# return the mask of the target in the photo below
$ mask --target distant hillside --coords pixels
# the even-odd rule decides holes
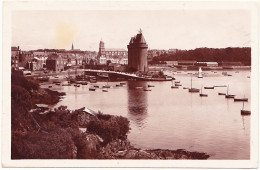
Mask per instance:
[[[194,60],[202,62],[204,61],[211,62],[241,62],[245,65],[251,65],[251,48],[247,47],[241,48],[233,48],[230,47],[226,48],[219,49],[209,48],[199,48],[192,50],[177,50],[176,53],[172,54],[162,54],[158,57],[154,57],[150,63],[151,64],[159,63],[161,61],[166,61],[187,60]]]

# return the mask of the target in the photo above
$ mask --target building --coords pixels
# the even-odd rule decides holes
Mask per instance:
[[[142,33],[142,32],[141,28],[139,32],[135,37],[132,37],[130,41],[128,47],[127,45],[128,51],[128,67],[129,71],[139,71],[146,72],[148,71],[147,56],[147,52],[148,46],[146,42]]]
[[[182,61],[178,61],[178,65],[184,65],[189,66],[187,65],[192,66],[190,65],[194,66],[197,62],[198,61],[190,60],[182,60],[184,61],[180,60]]]
[[[74,46],[72,42],[71,52],[72,51],[82,51],[79,49],[74,49]]]
[[[42,70],[44,67],[46,63],[46,58],[48,57],[44,58],[34,57],[33,59],[27,62],[27,66],[26,66],[28,69],[33,71],[38,70]]]
[[[213,67],[217,67],[218,65],[218,63],[216,62],[198,62],[194,65],[200,66],[204,66]]]
[[[178,61],[165,61],[168,67],[169,66],[174,66],[178,65]]]
[[[11,47],[11,64],[12,68],[17,70],[19,67],[19,62],[21,59],[21,50],[19,49],[19,45],[18,47]]]
[[[175,49],[169,49],[168,52],[168,54],[174,54],[179,50]]]
[[[98,57],[99,64],[104,65],[108,64],[108,62],[115,63],[128,63],[128,62],[124,60],[127,58],[127,50],[123,49],[119,49],[115,48],[106,49],[103,41],[101,40],[99,44],[99,48]],[[123,60],[125,61],[120,61]]]
[[[50,55],[46,61],[46,66],[47,70],[58,71],[64,71],[64,62],[61,56],[56,54],[52,54],[54,55]]]
[[[157,57],[161,55],[169,53],[165,50],[155,49],[151,49],[149,50],[148,51],[148,60],[152,60],[153,57]]]

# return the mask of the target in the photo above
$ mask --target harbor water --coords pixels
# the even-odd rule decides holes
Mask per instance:
[[[213,89],[202,89],[203,93],[208,94],[208,97],[200,97],[198,93],[189,93],[187,89],[183,89],[183,87],[190,87],[192,78],[192,87],[201,89],[201,87],[214,86],[229,85],[228,93],[233,94],[240,98],[244,97],[248,98],[248,102],[244,103],[244,110],[251,110],[250,105],[251,101],[250,88],[250,71],[241,71],[237,72],[232,70],[227,72],[233,76],[226,76],[222,75],[222,71],[204,71],[203,78],[198,78],[194,75],[195,71],[182,71],[178,72],[169,71],[164,73],[175,77],[180,82],[181,86],[177,89],[171,89],[172,81],[155,82],[135,81],[125,81],[126,84],[120,87],[115,86],[121,82],[104,82],[90,83],[79,87],[69,86],[53,85],[52,89],[67,93],[64,97],[58,104],[52,107],[64,105],[73,110],[86,107],[95,111],[100,111],[106,114],[126,116],[130,121],[130,125],[131,129],[128,138],[134,147],[145,149],[183,149],[191,151],[205,152],[210,155],[210,159],[230,159],[234,160],[239,159],[250,159],[250,116],[241,116],[240,112],[244,102],[234,102],[234,99],[228,99],[222,95],[218,95],[218,92],[227,93],[227,87],[216,87]],[[95,91],[89,91],[89,88],[95,85],[103,86],[107,84],[114,87],[107,89],[109,92],[103,92],[101,88]],[[150,88],[152,91],[145,91],[139,87],[147,87],[148,84],[156,86]]]

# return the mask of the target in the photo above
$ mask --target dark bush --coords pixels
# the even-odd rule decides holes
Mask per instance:
[[[29,133],[25,135],[21,133],[17,133],[13,132],[12,135],[12,146],[11,150],[12,154],[12,159],[71,159],[76,158],[76,146],[75,146],[70,133],[67,133],[67,131],[63,129],[54,129],[56,130],[46,133],[41,132],[37,133]]]
[[[17,85],[12,85],[11,88],[11,99],[16,103],[22,106],[27,109],[31,108],[32,103],[31,102],[31,97],[28,91],[22,87]]]
[[[13,72],[11,76],[11,84],[14,85],[20,86],[22,87],[30,93],[32,89],[33,90],[37,90],[39,89],[39,85],[35,80],[28,78],[26,78],[22,75],[16,72]]]
[[[103,120],[108,120],[113,116],[110,115],[99,113],[97,115],[98,119]]]
[[[97,134],[104,140],[104,144],[106,144],[111,141],[119,138],[126,135],[129,130],[130,130],[129,125],[129,120],[121,116],[114,116],[107,120],[101,119],[93,121],[90,121],[88,125],[87,124],[88,131],[93,132]]]

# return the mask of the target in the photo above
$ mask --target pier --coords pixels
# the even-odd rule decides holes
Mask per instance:
[[[107,74],[107,75],[110,80],[114,80],[121,79],[128,80],[145,81],[170,81],[174,78],[170,77],[166,77],[154,78],[150,77],[140,76],[136,74],[134,74],[123,72],[110,71],[100,70],[85,69],[84,71],[86,75],[99,76],[100,76],[100,72],[102,74]]]

